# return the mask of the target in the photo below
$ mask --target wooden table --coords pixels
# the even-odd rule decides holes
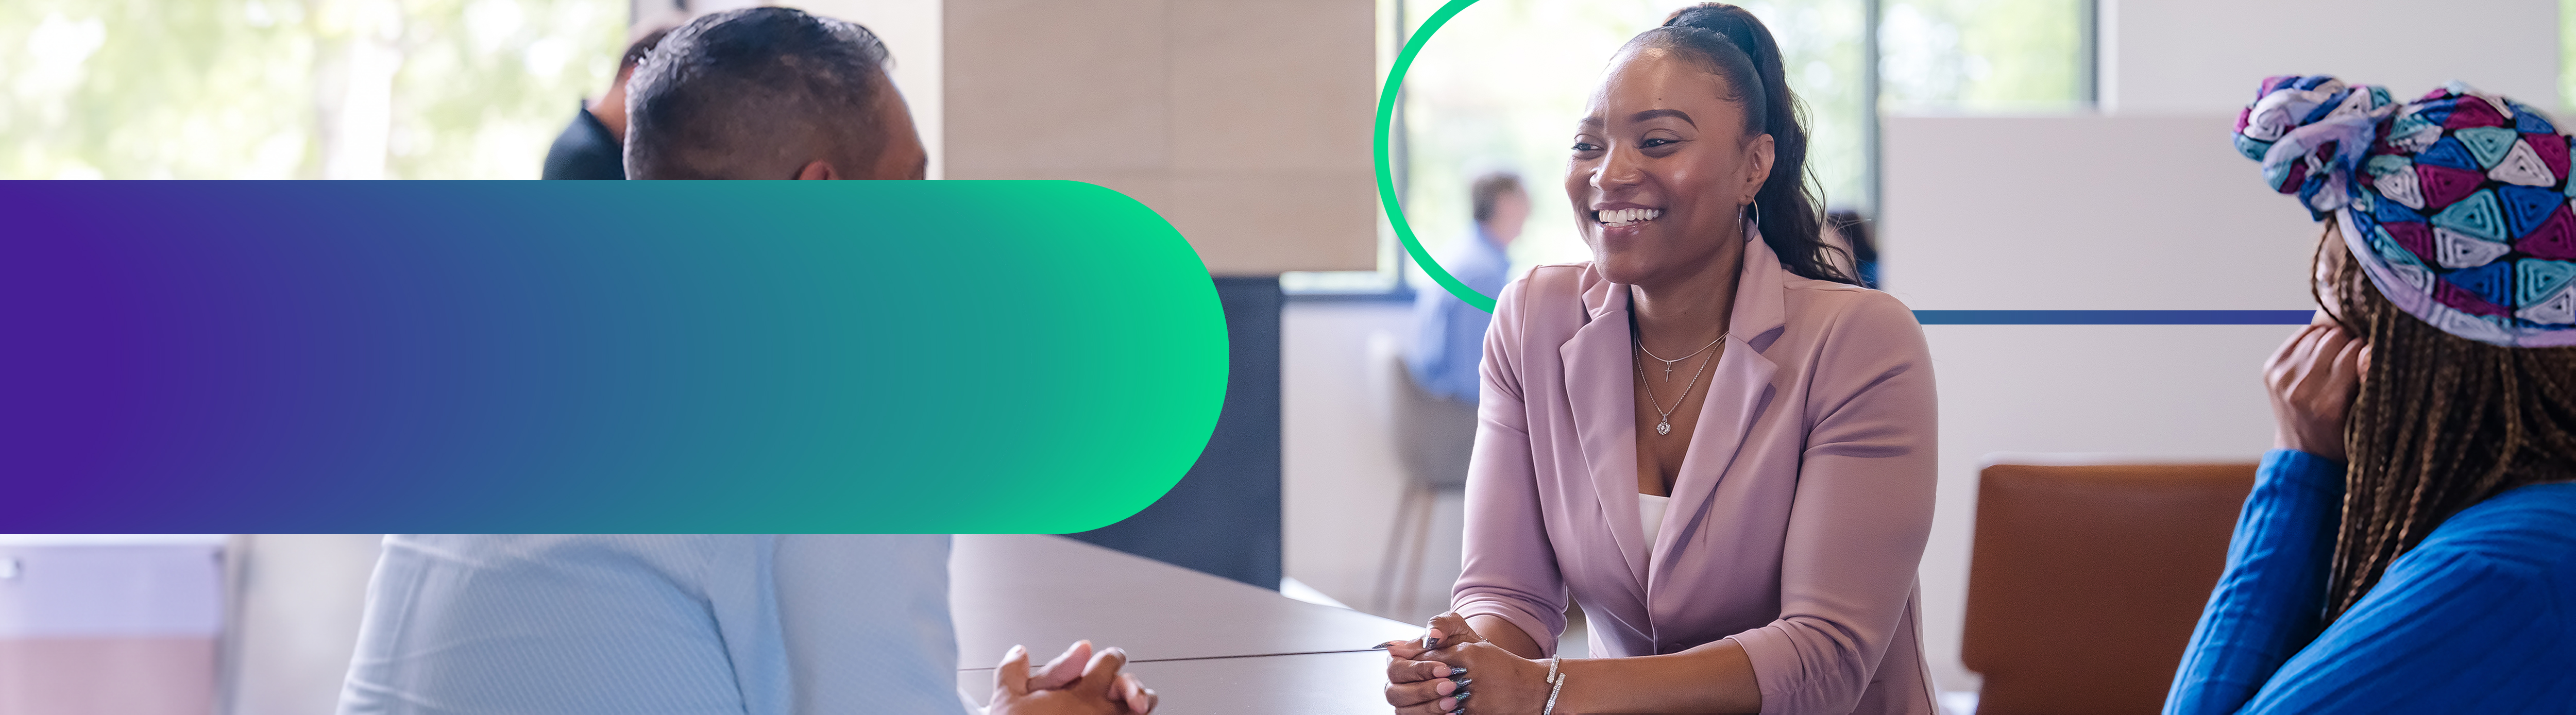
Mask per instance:
[[[1129,668],[1163,696],[1158,713],[1335,714],[1383,711],[1383,653],[1366,649],[1382,641],[1419,636],[1422,628],[1350,610],[1296,601],[1269,590],[1060,537],[1045,536],[963,535],[956,537],[951,562],[951,606],[960,644],[960,690],[976,703],[989,694],[991,668],[1013,644],[1024,644],[1041,663],[1079,638],[1128,650]]]

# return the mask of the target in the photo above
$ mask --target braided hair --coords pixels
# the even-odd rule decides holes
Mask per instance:
[[[1781,51],[1765,25],[1742,7],[1719,3],[1703,3],[1674,11],[1661,26],[1639,34],[1630,43],[1675,50],[1720,76],[1746,110],[1748,134],[1774,137],[1775,161],[1755,200],[1761,236],[1776,254],[1785,269],[1801,277],[1858,285],[1858,281],[1839,268],[1842,250],[1821,237],[1822,218],[1807,169],[1808,139],[1806,109],[1786,84]]]
[[[2350,256],[2334,219],[2329,215],[2317,259],[2335,267],[2325,280],[2341,310],[2331,314],[2347,333],[2365,338],[2372,358],[2344,424],[2348,462],[2342,518],[2334,553],[2324,614],[2329,622],[2346,612],[2374,587],[2393,561],[2418,544],[2451,515],[2501,493],[2525,485],[2576,479],[2576,347],[2503,347],[2455,336],[2404,312],[2382,295]]]

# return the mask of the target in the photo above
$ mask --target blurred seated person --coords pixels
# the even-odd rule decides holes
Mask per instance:
[[[2267,361],[2265,374],[2276,419],[2276,448],[2265,456],[2236,528],[2226,569],[2190,641],[2165,707],[2166,713],[2570,712],[2576,702],[2576,435],[2576,221],[2567,204],[2567,137],[2533,108],[2455,84],[2410,102],[2395,102],[2387,90],[2323,76],[2268,78],[2240,123],[2236,147],[2261,163],[2271,189],[2296,196],[2323,224],[2312,288],[2324,310]]]
[[[1484,339],[1492,315],[1466,303],[1434,283],[1417,290],[1415,313],[1416,336],[1407,356],[1408,368],[1417,385],[1433,395],[1469,405],[1477,403],[1481,383],[1479,375]],[[1507,171],[1482,174],[1469,185],[1474,223],[1473,233],[1449,245],[1439,257],[1440,266],[1465,285],[1487,296],[1498,296],[1509,278],[1510,260],[1505,250],[1521,233],[1532,206],[1518,176]]]
[[[1828,210],[1826,226],[1849,256],[1853,265],[1855,277],[1863,287],[1879,288],[1878,259],[1874,237],[1874,223],[1857,210],[1845,207]]]
[[[947,535],[387,535],[339,709],[345,715],[626,715],[636,713],[707,715],[962,714],[969,708],[957,692],[958,645],[949,611]],[[919,178],[923,153],[900,97],[882,70],[887,54],[878,39],[858,25],[781,8],[760,7],[706,15],[673,32],[635,71],[627,157],[637,177],[768,178]],[[1045,666],[1031,666],[1026,649],[1014,647],[996,668],[987,715],[1108,715],[1150,712],[1157,696],[1122,669],[1126,654],[1083,642]]]
[[[660,27],[651,30],[632,42],[624,52],[612,83],[596,102],[585,103],[550,148],[543,167],[541,179],[626,179],[622,159],[622,144],[626,129],[626,85],[638,63],[647,56],[668,32],[670,28]]]

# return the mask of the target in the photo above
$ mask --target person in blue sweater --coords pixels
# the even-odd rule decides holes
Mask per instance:
[[[2386,90],[2322,77],[2274,77],[2240,120],[2235,142],[2280,193],[2298,196],[2324,225],[2314,288],[2324,311],[2271,357],[2265,369],[2279,430],[2237,524],[2226,569],[2190,641],[2165,706],[2165,713],[2576,712],[2576,430],[2576,215],[2569,210],[2569,138],[2533,108],[2454,84],[2410,102],[2394,102]]]
[[[1427,284],[1417,289],[1414,321],[1416,335],[1406,356],[1407,366],[1416,384],[1428,393],[1472,408],[1478,401],[1484,341],[1492,317],[1489,311],[1472,307],[1440,286]],[[1507,248],[1522,234],[1532,206],[1517,174],[1499,171],[1480,175],[1470,183],[1470,201],[1474,227],[1472,233],[1446,249],[1439,259],[1440,266],[1468,287],[1488,296],[1499,296],[1512,274]],[[1460,411],[1472,423],[1473,409]],[[1456,447],[1463,456],[1468,446],[1462,443]]]

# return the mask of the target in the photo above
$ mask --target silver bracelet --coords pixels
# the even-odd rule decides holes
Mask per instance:
[[[1553,708],[1557,700],[1566,679],[1566,675],[1558,673],[1558,659],[1550,658],[1549,663],[1549,672],[1546,682],[1552,684],[1551,691],[1543,709],[1541,715],[1552,715]]]

